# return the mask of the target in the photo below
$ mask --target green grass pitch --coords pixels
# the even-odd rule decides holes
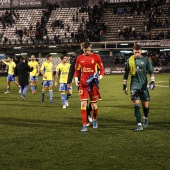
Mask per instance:
[[[157,85],[154,91],[150,91],[151,98],[150,105],[149,127],[141,132],[135,132],[133,131],[136,126],[133,110],[133,106],[130,100],[130,95],[125,95],[122,90],[122,75],[114,75],[104,76],[100,83],[101,96],[103,100],[98,102],[99,113],[98,118],[99,129],[94,129],[90,126],[87,133],[80,132],[82,127],[80,113],[80,103],[76,86],[74,86],[73,94],[69,100],[70,107],[63,109],[58,88],[53,88],[55,104],[50,104],[48,92],[46,92],[44,104],[40,102],[41,96],[41,85],[38,86],[38,91],[36,95],[31,95],[30,86],[29,88],[26,101],[21,100],[17,87],[13,83],[11,86],[11,94],[4,94],[6,87],[6,77],[0,77],[0,170],[87,170],[91,169],[96,170],[170,170],[170,88],[161,86],[169,86],[169,82],[170,74],[155,74]],[[128,85],[129,88],[129,80]]]

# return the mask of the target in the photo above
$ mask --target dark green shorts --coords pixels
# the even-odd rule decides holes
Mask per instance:
[[[132,102],[134,100],[140,100],[144,102],[146,101],[150,101],[150,97],[149,92],[146,88],[146,90],[131,90],[131,98]]]

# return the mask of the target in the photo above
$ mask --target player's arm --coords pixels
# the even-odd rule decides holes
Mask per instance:
[[[9,66],[9,65],[10,64],[2,59],[2,62],[5,64]]]
[[[76,86],[79,86],[79,80],[78,79],[81,67],[78,60],[77,59],[75,66],[75,74],[74,72],[75,82]]]
[[[149,61],[151,60],[148,60],[147,65],[147,69],[150,75],[150,79],[149,88],[150,90],[154,90],[155,86],[155,79],[154,72],[154,68],[151,62]]]
[[[40,67],[39,67],[39,64],[37,64],[36,69],[37,69],[37,76],[39,76],[40,73]],[[38,63],[38,62],[37,62]]]
[[[124,69],[125,73],[124,71],[123,82],[123,90],[125,94],[128,94],[127,82],[129,73],[129,63],[128,65],[129,61],[130,60],[128,60],[125,66],[125,71]]]
[[[67,84],[71,84],[74,76],[75,70],[76,61],[78,56],[74,58],[70,66],[69,71],[67,82]]]
[[[14,73],[17,77],[18,75],[17,66],[16,68],[15,66],[14,71]]]
[[[42,75],[45,79],[47,78],[45,74],[44,69],[44,67],[45,69],[44,64],[42,64],[40,71]]]
[[[104,67],[100,56],[99,55],[98,62],[98,67],[100,71],[99,80],[101,80],[104,75]]]
[[[57,86],[58,79],[59,75],[59,71],[56,70],[55,82],[55,86]]]

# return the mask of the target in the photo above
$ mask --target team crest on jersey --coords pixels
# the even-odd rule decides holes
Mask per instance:
[[[94,62],[94,60],[92,60],[92,65]]]
[[[141,65],[145,64],[143,63],[145,62],[141,61]]]

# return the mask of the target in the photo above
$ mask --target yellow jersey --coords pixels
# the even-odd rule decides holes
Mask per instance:
[[[53,75],[52,77],[53,73],[53,66],[52,62],[48,62],[47,61],[43,62],[43,63],[41,67],[41,71],[44,71],[44,73],[47,78],[44,78],[43,76],[43,80],[53,80]]]
[[[64,63],[59,63],[61,64],[58,64],[56,68],[56,72],[58,72],[60,77],[59,82],[60,83],[67,83],[68,76],[70,65],[69,63],[63,64]]]
[[[33,67],[33,71],[31,73],[30,71],[30,76],[38,76],[38,71],[39,65],[37,61],[31,61],[27,64],[31,67]]]
[[[11,61],[13,62],[6,62],[4,61],[5,64],[8,65],[9,69],[8,67],[8,74],[13,75],[14,74],[14,70],[16,66],[15,62]]]

